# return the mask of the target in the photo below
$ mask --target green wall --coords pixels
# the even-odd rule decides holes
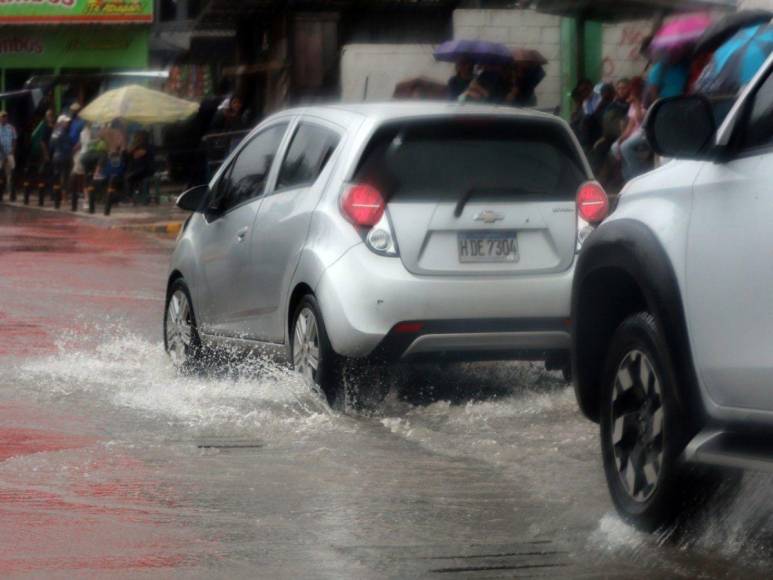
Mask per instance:
[[[41,27],[36,28],[20,27],[7,27],[0,30],[0,67],[7,68],[145,68],[148,64],[148,54],[149,28],[144,26],[117,26],[89,25],[91,26]]]
[[[602,51],[603,31],[601,23],[590,21],[582,21],[572,18],[563,18],[561,22],[561,71],[562,93],[562,115],[567,119],[571,114],[571,92],[581,76],[585,76],[595,83],[601,80],[602,70]]]

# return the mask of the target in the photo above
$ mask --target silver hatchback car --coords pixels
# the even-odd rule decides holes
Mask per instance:
[[[188,191],[178,198],[178,206],[193,211],[182,232],[172,259],[164,324],[165,345],[176,365],[190,368],[213,345],[227,344],[282,351],[305,378],[321,387],[331,403],[344,401],[354,387],[376,389],[381,381],[347,379],[363,369],[383,368],[396,361],[543,359],[561,369],[568,365],[570,299],[575,256],[582,238],[606,215],[608,204],[567,124],[555,116],[509,108],[438,103],[393,103],[369,105],[336,105],[287,110],[265,119],[232,153],[209,184]]]

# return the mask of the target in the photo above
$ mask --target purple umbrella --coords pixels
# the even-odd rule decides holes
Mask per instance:
[[[513,62],[513,57],[510,50],[502,44],[480,40],[465,40],[453,40],[442,43],[434,52],[434,56],[436,60],[446,62],[456,62],[463,59],[466,59],[476,64],[505,64]]]

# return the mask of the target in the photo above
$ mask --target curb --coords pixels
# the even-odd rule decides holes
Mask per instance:
[[[182,228],[184,222],[180,221],[175,221],[171,222],[167,222],[146,224],[120,224],[112,225],[109,229],[116,229],[134,231],[139,231],[173,237],[177,235]]]
[[[61,212],[69,216],[90,221],[92,224],[110,229],[114,229],[145,232],[168,237],[176,237],[182,228],[185,220],[177,220],[147,223],[115,222],[109,217],[104,216],[100,214],[91,214],[81,211],[75,212],[49,207],[40,207],[36,205],[23,205],[17,202],[11,202],[7,200],[1,200],[0,204],[14,208],[20,208],[28,210],[54,213]]]

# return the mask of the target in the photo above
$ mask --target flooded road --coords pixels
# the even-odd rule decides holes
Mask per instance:
[[[410,371],[379,413],[367,416],[335,414],[289,370],[265,360],[246,360],[231,372],[209,377],[178,377],[165,357],[160,336],[169,242],[90,225],[66,215],[0,208],[0,546],[0,576],[73,577],[342,578],[683,577],[724,578],[765,575],[773,560],[771,478],[747,475],[739,496],[721,497],[694,522],[666,536],[643,536],[621,522],[612,512],[600,466],[597,428],[580,417],[571,388],[537,364],[456,365]]]

